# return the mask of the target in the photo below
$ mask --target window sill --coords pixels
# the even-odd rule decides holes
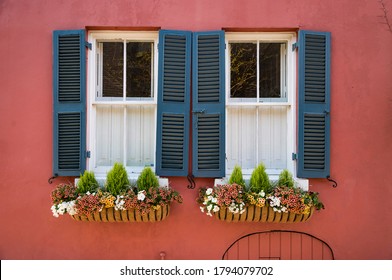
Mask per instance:
[[[298,178],[294,178],[294,180],[297,186],[303,190],[306,191],[310,190],[309,189],[309,180],[307,179]],[[226,184],[228,183],[229,179],[229,178],[224,177],[226,178],[216,178],[214,182],[214,186]],[[278,180],[279,176],[277,175],[272,175],[268,177],[270,178],[270,180],[274,182]],[[245,179],[246,184],[248,184],[250,179],[250,176],[244,176],[244,181]]]
[[[169,182],[168,178],[162,178],[158,177],[159,185],[161,187],[167,187],[169,186]],[[106,178],[102,177],[96,177],[96,179],[101,188],[102,187],[103,187],[105,183]],[[136,183],[137,179],[137,177],[131,176],[133,177],[129,177],[129,180],[131,184],[132,184]],[[79,178],[75,178],[75,179],[74,183],[76,187],[78,180],[79,182]]]

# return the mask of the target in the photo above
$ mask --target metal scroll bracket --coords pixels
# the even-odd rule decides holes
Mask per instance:
[[[51,184],[52,184],[54,179],[58,177],[58,174],[54,174],[54,176],[53,176],[48,179],[48,183]]]
[[[334,188],[338,187],[337,186],[337,182],[334,180],[328,175],[326,178],[328,181],[332,182],[333,185],[331,186]]]
[[[187,187],[189,189],[193,189],[197,186],[196,185],[193,174],[189,174],[187,177],[189,184]]]

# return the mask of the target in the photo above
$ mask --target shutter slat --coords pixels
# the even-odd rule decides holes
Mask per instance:
[[[54,115],[53,119],[54,127],[53,145],[54,149],[53,154],[53,173],[62,176],[77,176],[84,172],[85,166],[84,150],[85,144],[85,53],[84,46],[85,30],[70,30],[68,31],[54,31],[53,36],[53,85]]]
[[[299,117],[298,159],[297,176],[303,178],[326,178],[329,174],[329,148],[329,138],[330,120],[329,116],[330,98],[329,86],[330,64],[330,33],[324,32],[299,31]]]

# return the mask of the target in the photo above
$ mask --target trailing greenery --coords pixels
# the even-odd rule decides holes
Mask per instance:
[[[129,181],[127,172],[124,166],[120,163],[116,162],[113,167],[107,174],[106,183],[105,185],[106,191],[110,192],[113,196],[119,195],[127,190],[129,187],[130,182]]]
[[[245,186],[245,181],[244,181],[241,167],[237,165],[236,164],[231,175],[229,179],[229,183],[232,184],[234,183],[243,186]]]
[[[99,187],[99,185],[95,177],[94,173],[86,170],[80,177],[80,178],[77,184],[77,188],[76,192],[79,194],[84,194],[88,192],[92,193],[96,191]]]
[[[286,169],[280,173],[278,181],[278,186],[286,186],[291,188],[294,187],[294,180],[292,174]]]
[[[267,173],[266,173],[264,164],[260,163],[254,170],[251,175],[249,187],[251,192],[259,193],[259,192],[263,191],[266,193],[270,192],[272,187]]]
[[[159,182],[157,177],[154,173],[151,168],[147,167],[145,167],[142,171],[137,180],[137,186],[139,191],[143,191],[143,190],[147,191],[151,188],[158,188],[159,186]]]

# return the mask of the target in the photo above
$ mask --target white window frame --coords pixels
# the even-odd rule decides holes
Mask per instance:
[[[156,125],[157,103],[158,66],[158,31],[93,31],[88,34],[88,40],[91,44],[92,48],[88,52],[87,90],[87,137],[86,141],[87,149],[90,153],[90,158],[87,159],[86,165],[86,169],[94,172],[98,179],[106,178],[107,172],[112,167],[100,167],[96,168],[96,153],[97,149],[96,145],[96,131],[97,127],[96,120],[96,105],[119,105],[124,106],[124,111],[127,106],[135,106],[146,105],[155,107],[154,119],[155,119],[153,144],[154,148],[153,155],[154,159],[152,168],[155,172],[156,160],[156,133],[157,129]],[[144,41],[154,43],[153,63],[153,90],[152,88],[153,95],[152,99],[145,100],[141,98],[127,98],[123,95],[123,100],[116,100],[112,101],[101,98],[96,98],[97,94],[97,69],[97,44],[103,41],[135,41],[139,42]],[[131,168],[126,166],[126,156],[127,151],[125,138],[123,142],[124,163],[122,162],[126,168],[130,179],[136,179],[144,167]],[[126,124],[126,116],[124,113],[124,121]],[[126,67],[126,63],[124,63],[124,68]],[[126,83],[125,78],[123,83]],[[124,92],[126,90],[124,85]],[[124,139],[126,136],[124,132]]]
[[[287,168],[295,177],[296,171],[296,166],[291,154],[296,153],[296,86],[297,69],[296,52],[292,52],[292,46],[297,40],[297,36],[295,32],[225,32],[226,47],[226,67],[225,71],[226,75],[226,117],[228,114],[228,109],[232,106],[250,106],[255,107],[287,106],[287,137],[286,158]],[[229,43],[234,42],[251,42],[249,41],[274,42],[286,43],[286,73],[285,77],[286,81],[285,98],[277,98],[276,101],[266,100],[261,98],[257,101],[248,102],[245,100],[237,100],[230,97],[230,64]],[[266,169],[271,180],[277,180],[281,170]],[[308,189],[308,181],[295,178],[301,187]],[[252,170],[243,170],[244,178],[249,179]],[[229,177],[232,171],[226,163],[226,176]],[[228,123],[226,120],[226,144],[228,137],[227,133],[228,129]],[[226,155],[227,154],[228,145],[226,145]],[[256,67],[259,67],[258,62]]]

